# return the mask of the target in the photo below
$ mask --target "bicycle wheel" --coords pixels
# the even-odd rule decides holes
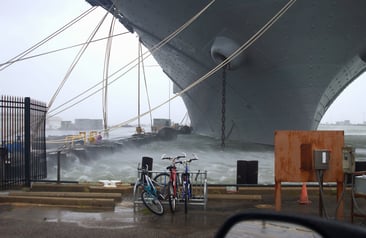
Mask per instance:
[[[169,196],[168,194],[169,198],[169,202],[170,208],[172,213],[174,213],[176,209],[176,197],[174,193],[173,183],[171,182],[169,182],[168,186]]]
[[[141,194],[143,190],[143,185],[140,183],[136,183],[134,187],[133,193],[133,197],[134,201],[137,201],[141,196]]]
[[[163,205],[161,203],[159,199],[155,196],[149,193],[144,190],[141,194],[141,198],[144,204],[149,210],[155,214],[159,215],[163,215],[164,211]]]
[[[189,191],[188,182],[186,182],[184,186],[184,199],[185,213],[187,213],[188,209],[188,203],[189,195]]]
[[[168,199],[169,195],[169,186],[168,186],[170,179],[170,175],[167,173],[161,173],[156,176],[155,176],[153,180],[154,180],[155,184],[154,185],[156,188],[161,197],[161,199]]]

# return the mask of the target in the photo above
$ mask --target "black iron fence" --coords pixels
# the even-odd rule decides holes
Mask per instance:
[[[1,96],[0,101],[0,191],[21,185],[30,186],[31,180],[43,179],[47,177],[46,150],[45,131],[45,121],[47,109],[46,104],[29,98],[25,98],[6,96]]]

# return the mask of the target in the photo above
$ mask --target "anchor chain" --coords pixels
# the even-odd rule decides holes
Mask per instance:
[[[226,117],[225,119],[226,109],[226,70],[227,66],[225,66],[223,67],[222,80],[222,107],[221,114],[222,112],[221,123],[221,147],[224,148],[225,146],[225,123]]]

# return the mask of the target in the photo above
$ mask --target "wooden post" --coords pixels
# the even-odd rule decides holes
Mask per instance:
[[[340,203],[338,208],[336,216],[338,220],[344,220],[344,193],[342,198],[342,195],[344,187],[344,182],[341,182],[337,181],[337,204]],[[342,199],[340,202],[339,199]]]
[[[281,183],[280,181],[275,181],[275,210],[277,211],[281,211]]]

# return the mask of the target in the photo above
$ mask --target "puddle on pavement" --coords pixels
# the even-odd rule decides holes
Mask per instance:
[[[135,227],[139,216],[135,216],[135,214],[133,211],[133,205],[126,203],[122,203],[117,205],[114,211],[81,211],[61,210],[57,210],[47,215],[44,219],[45,222],[51,222],[74,223],[81,227],[88,228],[93,228],[116,229],[123,229]]]

